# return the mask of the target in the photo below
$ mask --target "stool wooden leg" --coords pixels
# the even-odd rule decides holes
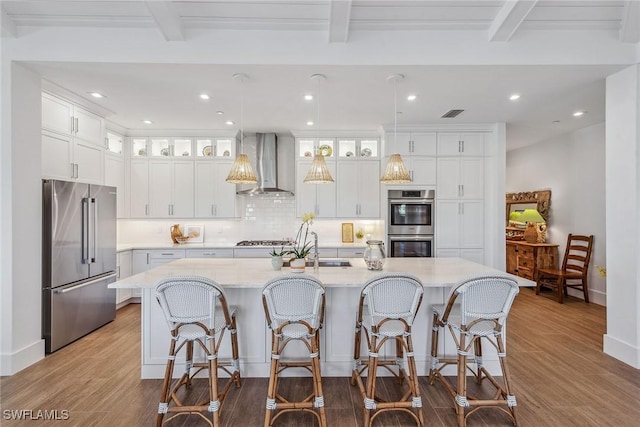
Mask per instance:
[[[241,387],[241,377],[239,365],[238,339],[237,332],[236,317],[234,313],[231,319],[230,333],[231,335],[232,357],[234,367],[235,371],[232,378],[235,383],[236,387]]]
[[[429,373],[429,384],[433,385],[438,372],[437,370],[436,361],[438,358],[438,345],[439,335],[438,316],[434,312],[432,324],[431,343],[431,365]]]
[[[465,349],[466,343],[465,341],[466,335],[460,332],[459,337],[458,357],[457,374],[457,384],[456,407],[457,423],[459,427],[465,427],[465,414],[467,390],[466,381],[466,358]]]
[[[277,380],[279,365],[279,338],[272,332],[272,342],[271,363],[269,381],[267,396],[264,427],[271,427],[271,420],[276,404]]]
[[[419,427],[424,425],[424,420],[422,408],[422,404],[415,360],[413,349],[412,338],[410,334],[407,338],[407,363],[409,371],[409,384],[412,396],[415,402],[420,402],[419,405],[421,405],[414,408],[417,413]]]
[[[168,359],[165,371],[161,396],[159,406],[157,419],[156,426],[161,427],[166,410],[168,406],[174,365],[175,365],[175,352],[176,342],[174,338],[171,341]]]
[[[496,335],[496,341],[498,348],[498,352],[499,360],[503,377],[505,398],[507,401],[508,409],[511,414],[515,426],[518,426],[516,397],[512,394],[511,387],[510,374],[509,372],[504,344],[502,334]]]
[[[354,338],[354,364],[350,384],[355,387],[357,381],[357,377],[361,374],[358,369],[358,365],[360,360],[362,327],[361,323],[356,319],[355,331]]]
[[[312,348],[312,352],[313,354],[311,358],[314,386],[314,395],[316,399],[314,405],[318,404],[317,408],[319,415],[319,422],[321,427],[326,427],[326,417],[324,403],[323,391],[321,377],[321,373],[319,353],[319,336],[320,332],[316,331],[315,335],[311,338]]]
[[[365,399],[364,400],[364,427],[369,427],[371,424],[371,414],[374,409],[375,403],[376,382],[378,358],[376,347],[377,347],[377,336],[372,332],[370,340],[368,368]]]
[[[562,276],[559,276],[557,280],[556,285],[558,293],[558,299],[559,303],[563,304],[564,292],[565,292],[564,288],[564,284],[565,280]]]

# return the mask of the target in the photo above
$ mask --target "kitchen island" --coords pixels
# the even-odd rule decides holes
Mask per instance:
[[[111,288],[142,288],[142,378],[163,378],[169,344],[168,327],[163,314],[155,299],[155,287],[161,279],[174,276],[194,275],[206,277],[215,281],[225,288],[229,304],[237,308],[239,350],[240,354],[242,375],[246,377],[268,377],[270,358],[270,335],[265,322],[261,296],[262,286],[271,279],[290,272],[286,267],[277,272],[272,269],[270,259],[233,259],[229,258],[209,259],[184,258],[110,284]],[[351,267],[321,267],[317,270],[308,267],[306,273],[316,277],[326,286],[326,306],[325,321],[321,339],[322,375],[327,376],[350,376],[353,356],[353,333],[360,288],[369,279],[383,272],[406,272],[417,276],[422,282],[425,289],[423,300],[413,327],[414,349],[419,376],[428,373],[430,362],[431,315],[430,304],[443,304],[452,285],[467,277],[486,274],[498,274],[512,276],[522,286],[535,286],[534,282],[459,258],[389,258],[385,260],[384,270],[380,272],[367,270],[363,258],[350,258]],[[490,371],[499,372],[497,358],[486,348],[485,361]],[[445,339],[444,348],[449,355],[453,352],[453,343]],[[222,345],[221,357],[229,356],[229,346]]]

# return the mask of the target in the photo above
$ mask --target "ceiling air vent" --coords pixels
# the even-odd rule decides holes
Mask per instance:
[[[456,117],[464,111],[465,110],[459,109],[454,109],[450,110],[440,117],[445,118],[454,118]]]

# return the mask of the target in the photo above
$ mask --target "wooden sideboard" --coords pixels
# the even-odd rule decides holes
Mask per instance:
[[[539,268],[558,268],[558,245],[546,243],[528,243],[524,241],[512,241],[506,240],[506,272],[532,280],[536,280]]]

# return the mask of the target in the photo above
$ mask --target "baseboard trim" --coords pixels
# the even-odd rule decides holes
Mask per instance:
[[[11,376],[44,358],[45,356],[45,340],[40,340],[11,354],[4,354],[0,355],[0,375],[5,376]]]
[[[604,353],[609,355],[637,369],[640,368],[640,350],[637,346],[633,346],[614,337],[605,333],[603,341],[603,349]]]

